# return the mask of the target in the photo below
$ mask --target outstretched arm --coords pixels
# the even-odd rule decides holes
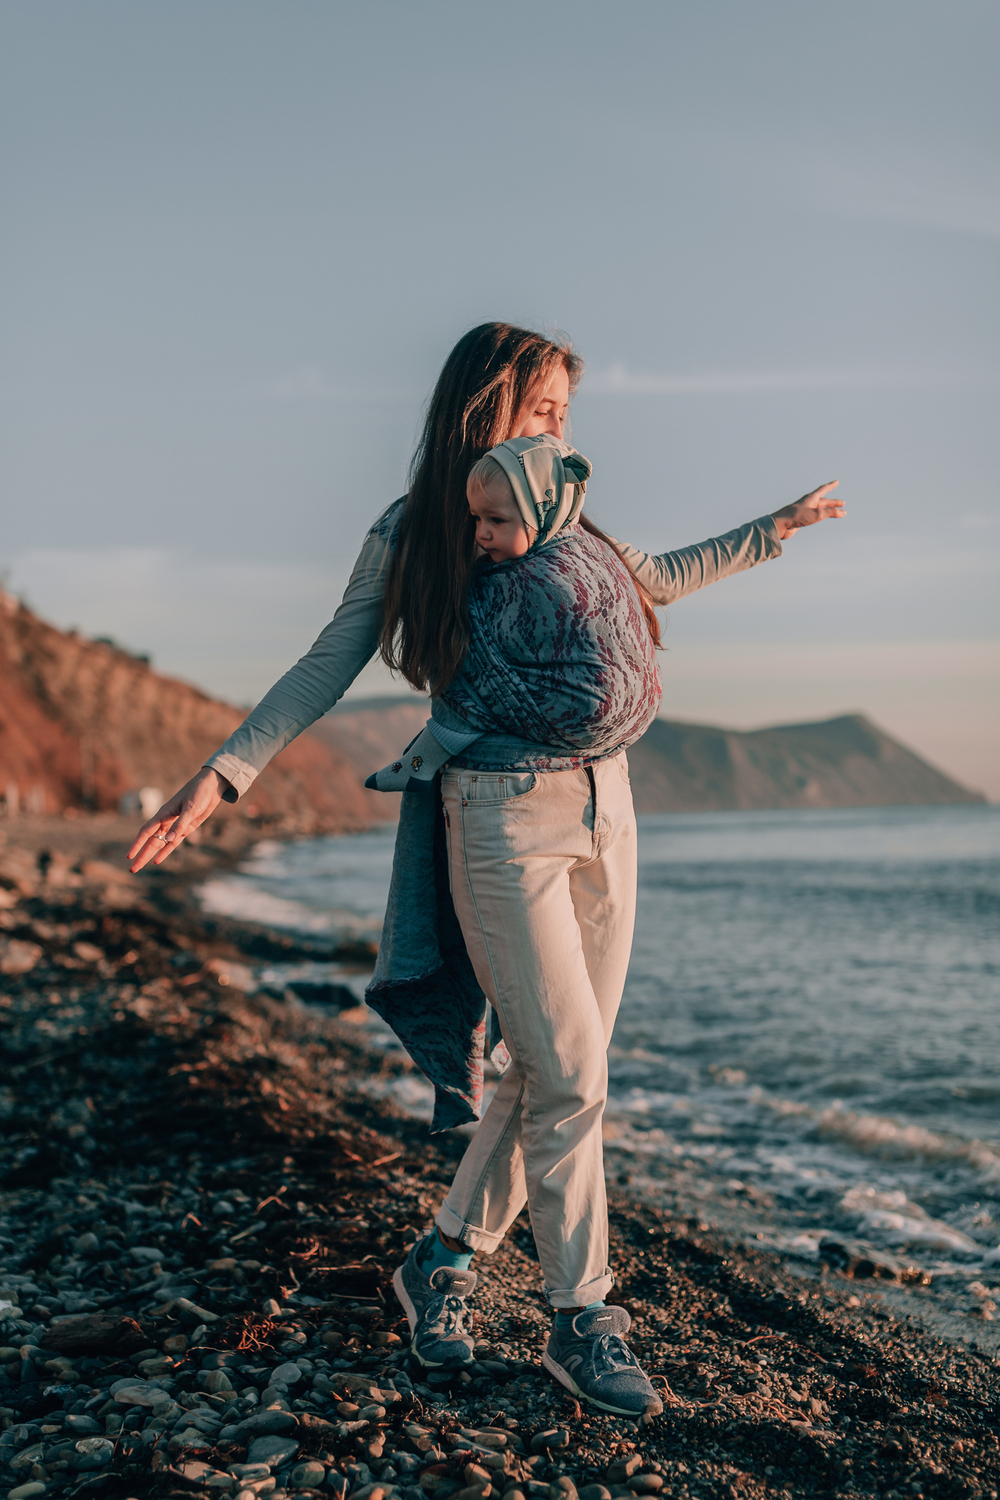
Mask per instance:
[[[243,795],[270,759],[336,703],[377,650],[382,618],[382,604],[387,543],[375,532],[365,542],[339,609],[308,653],[280,679],[204,767],[141,828],[129,854],[133,874],[151,862],[159,866],[180,843],[215,811],[221,801],[235,802]]]
[[[837,484],[832,482],[774,513],[759,518],[718,537],[662,554],[648,554],[625,543],[616,542],[625,560],[658,605],[665,606],[724,578],[781,555],[783,541],[796,530],[824,519],[844,515],[843,502],[828,494]]]

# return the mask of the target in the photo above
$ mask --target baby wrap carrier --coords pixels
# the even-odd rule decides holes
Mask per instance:
[[[366,991],[367,1002],[385,1019],[435,1087],[434,1131],[477,1119],[482,1093],[486,1002],[472,970],[450,896],[439,776],[427,771],[446,762],[476,769],[544,772],[582,767],[616,754],[639,738],[658,712],[662,688],[649,631],[633,577],[612,547],[576,526],[591,465],[566,445],[545,436],[511,440],[490,451],[508,474],[522,517],[539,534],[523,556],[479,568],[469,593],[469,648],[459,672],[433,704],[431,723],[391,769],[413,769],[403,793],[387,913],[374,977]]]

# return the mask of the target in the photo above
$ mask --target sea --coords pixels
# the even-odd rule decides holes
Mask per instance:
[[[850,1248],[869,1247],[890,1267],[915,1268],[946,1297],[937,1305],[964,1323],[962,1337],[993,1345],[1000,1323],[1000,806],[954,806],[698,813],[639,817],[639,909],[628,980],[610,1051],[610,1095],[604,1131],[611,1180],[809,1266],[820,1263],[831,1236]],[[238,872],[210,880],[201,891],[206,908],[304,936],[377,939],[390,877],[394,828],[384,827],[359,835],[259,845]],[[361,999],[366,976],[332,964],[262,966],[258,980],[272,988],[291,978],[340,978]],[[430,1088],[418,1073],[384,1083],[404,1108],[429,1118]],[[375,1045],[397,1045],[377,1017],[358,1009]]]

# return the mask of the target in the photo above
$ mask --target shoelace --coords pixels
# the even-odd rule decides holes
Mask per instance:
[[[455,1295],[440,1294],[427,1304],[423,1316],[423,1321],[428,1329],[434,1328],[436,1333],[439,1319],[446,1333],[464,1333],[461,1320],[466,1309],[464,1299]]]
[[[625,1342],[619,1335],[605,1334],[598,1337],[593,1353],[593,1363],[596,1374],[613,1373],[620,1369],[628,1367],[638,1367],[638,1362]]]

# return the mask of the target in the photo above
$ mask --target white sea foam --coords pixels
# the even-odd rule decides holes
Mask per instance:
[[[848,1143],[859,1152],[888,1159],[907,1159],[922,1158],[930,1162],[956,1162],[970,1167],[984,1183],[1000,1183],[1000,1154],[996,1147],[979,1140],[933,1132],[923,1127],[872,1114],[855,1113],[832,1106],[815,1115],[817,1127],[821,1134],[834,1136]]]
[[[271,894],[244,878],[234,876],[213,878],[200,886],[199,897],[204,910],[235,919],[308,935],[325,935],[338,941],[377,940],[381,928],[368,919],[346,910],[317,910],[297,901]]]

